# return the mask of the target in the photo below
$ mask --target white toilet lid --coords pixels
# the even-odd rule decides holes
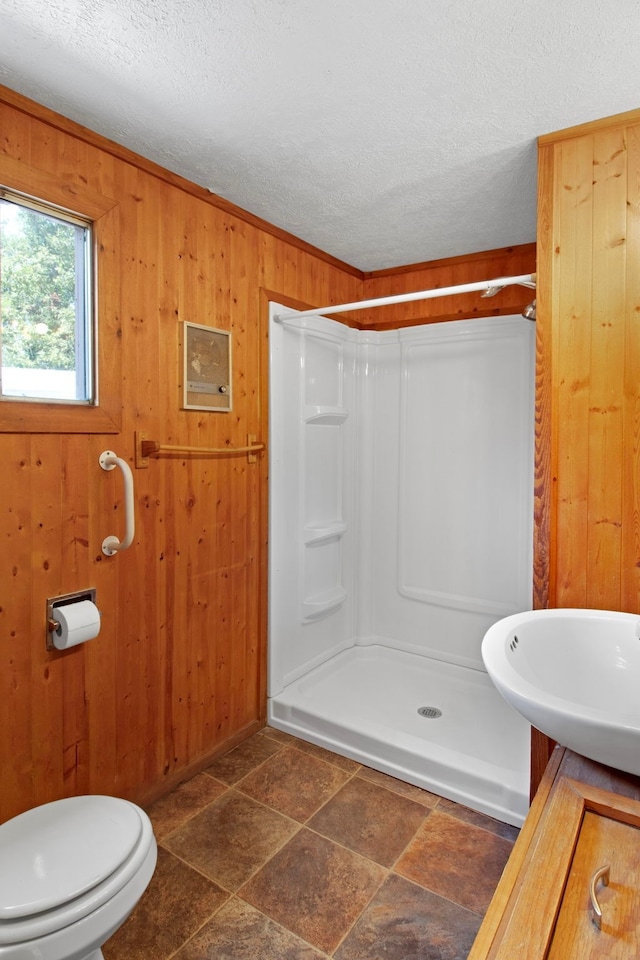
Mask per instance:
[[[121,799],[105,796],[81,796],[56,801],[31,809],[0,826],[0,921],[18,920],[61,906],[78,897],[100,884],[127,860],[140,838],[142,823],[135,806]]]

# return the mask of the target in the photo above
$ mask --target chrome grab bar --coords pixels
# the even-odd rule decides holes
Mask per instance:
[[[103,539],[102,552],[107,556],[112,556],[130,546],[133,540],[135,529],[134,498],[133,477],[132,472],[127,462],[112,451],[106,450],[99,456],[99,464],[104,471],[111,471],[117,466],[122,472],[124,485],[125,523],[125,536],[121,542],[114,534]]]

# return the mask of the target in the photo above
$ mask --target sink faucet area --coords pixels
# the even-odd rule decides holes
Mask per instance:
[[[636,614],[590,609],[546,609],[519,613],[500,620],[486,632],[482,645],[483,661],[491,679],[504,698],[536,728],[561,744],[586,757],[629,773],[640,775],[640,620]]]

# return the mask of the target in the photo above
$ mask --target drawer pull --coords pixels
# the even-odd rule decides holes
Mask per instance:
[[[607,886],[609,882],[610,872],[610,865],[607,864],[595,871],[591,879],[590,886],[590,895],[591,905],[593,912],[592,920],[596,927],[601,931],[602,919],[602,911],[597,898],[596,891],[596,887],[599,880],[602,880],[603,885]]]

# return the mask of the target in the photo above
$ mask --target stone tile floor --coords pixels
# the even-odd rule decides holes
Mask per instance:
[[[150,886],[131,917],[103,948],[105,960],[359,960],[465,960],[517,834],[516,829],[276,730],[266,727],[148,809],[159,845],[158,865]]]

